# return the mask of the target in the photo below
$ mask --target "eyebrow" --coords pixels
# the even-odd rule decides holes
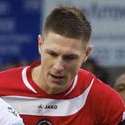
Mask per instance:
[[[67,54],[63,55],[63,58],[78,58],[78,55],[76,54]]]
[[[69,54],[65,54],[64,53],[63,58],[69,58],[67,57],[74,58],[78,58],[79,56],[79,55],[75,53],[71,53]],[[49,49],[44,50],[49,53],[52,53],[58,56],[58,52],[54,51],[56,50]]]

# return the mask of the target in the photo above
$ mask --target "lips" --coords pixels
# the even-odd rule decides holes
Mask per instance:
[[[64,76],[51,74],[50,73],[51,77],[52,77],[56,79],[63,79],[64,77]]]

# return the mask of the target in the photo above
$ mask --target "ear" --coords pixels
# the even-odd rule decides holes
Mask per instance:
[[[84,53],[86,53],[84,58],[84,62],[86,62],[86,61],[92,52],[92,48],[93,50],[92,46],[88,46],[86,49],[86,52]]]
[[[41,44],[39,45],[43,44],[43,40],[44,41],[42,36],[41,36],[39,33],[38,37],[37,41],[38,39],[38,44]]]
[[[44,41],[41,35],[39,33],[38,37],[37,41],[38,39],[38,49],[40,55],[41,53],[41,45],[42,45]]]

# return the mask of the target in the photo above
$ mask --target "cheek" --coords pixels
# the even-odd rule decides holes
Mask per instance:
[[[70,74],[72,77],[76,75],[78,73],[80,66],[79,64],[69,64],[70,66],[69,65],[70,68],[67,67],[68,72],[70,72]]]
[[[44,59],[44,55],[42,59],[41,60],[41,64],[43,73],[44,75],[47,71],[48,73],[50,62],[46,57]]]
[[[52,59],[50,58],[51,57],[46,54],[43,54],[41,58],[41,61],[42,63],[45,67],[49,65],[52,61]]]

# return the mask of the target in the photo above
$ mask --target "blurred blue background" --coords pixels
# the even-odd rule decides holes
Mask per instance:
[[[41,0],[0,0],[0,61],[1,69],[5,66],[12,64],[24,63],[33,61],[33,60],[38,58],[37,45],[37,35],[39,34],[40,30],[40,19],[42,18],[42,14],[41,11],[42,7]]]

